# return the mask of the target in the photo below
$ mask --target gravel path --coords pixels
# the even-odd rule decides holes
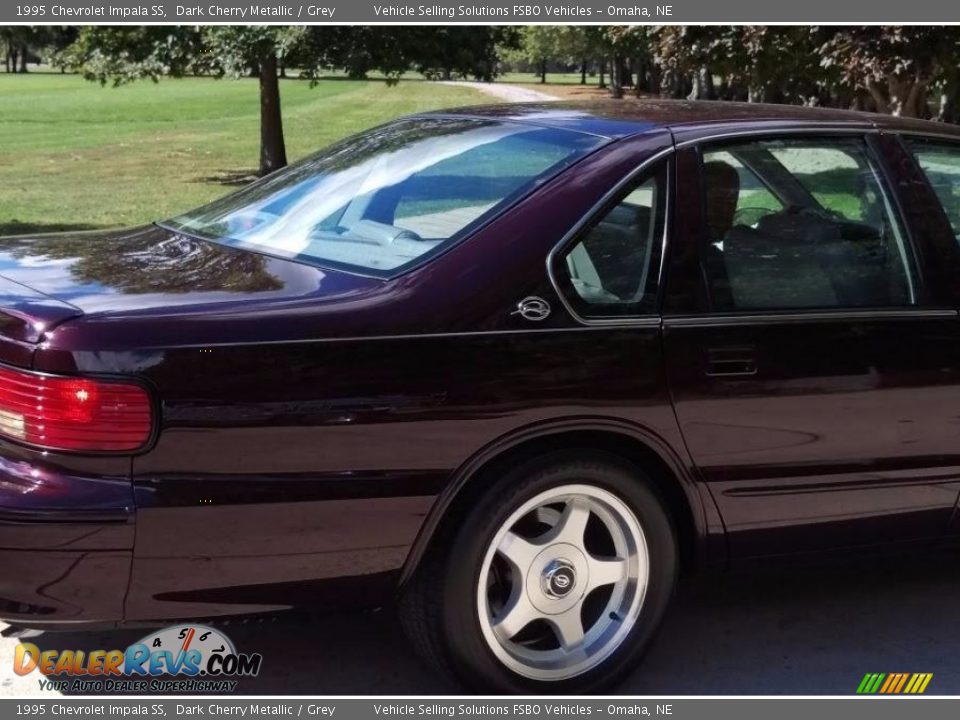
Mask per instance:
[[[505,102],[534,102],[555,101],[561,99],[556,96],[528,88],[507,84],[461,81],[442,81],[442,84],[463,87],[472,88],[496,98]]]

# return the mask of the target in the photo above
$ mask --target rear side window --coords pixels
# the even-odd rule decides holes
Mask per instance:
[[[864,142],[857,137],[814,140],[760,140],[704,149],[702,178],[708,239],[702,255],[712,308],[717,311],[819,309],[904,306],[914,304],[914,275],[905,239],[882,178]]]
[[[956,238],[960,241],[960,146],[923,140],[910,140],[908,144],[942,205],[949,220]]]
[[[666,218],[668,165],[664,163],[656,170],[632,181],[608,204],[589,221],[573,241],[555,258],[553,266],[565,297],[579,316],[586,318],[613,318],[655,313]]]

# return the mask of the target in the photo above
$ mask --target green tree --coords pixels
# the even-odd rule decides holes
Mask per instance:
[[[250,72],[256,72],[259,80],[260,100],[260,148],[259,173],[264,175],[284,167],[287,163],[281,111],[281,101],[278,75],[279,59],[293,52],[302,38],[304,29],[299,27],[265,26],[207,26],[202,29],[203,48],[200,54],[201,62],[209,65],[223,74],[239,77]]]
[[[644,26],[611,26],[606,29],[606,46],[612,58],[611,71],[611,96],[622,97],[624,85],[632,84],[636,95],[640,96],[644,90],[658,90],[659,78],[659,71],[654,63],[655,55],[654,51],[655,43],[651,28]]]
[[[213,67],[212,59],[206,49],[202,32],[199,28],[186,26],[132,26],[86,26],[81,29],[75,42],[60,53],[59,61],[69,69],[80,72],[88,80],[117,86],[140,79],[156,80],[163,75],[180,76],[194,72],[211,71]]]
[[[451,79],[456,76],[487,82],[492,81],[498,73],[498,50],[516,48],[519,44],[519,33],[515,28],[488,26],[452,26],[424,26],[402,29],[405,36],[406,54],[417,71],[429,78]]]
[[[711,52],[711,67],[723,76],[723,85],[718,91],[718,96],[725,99],[745,99],[752,102],[811,104],[822,102],[826,75],[820,64],[817,47],[809,28],[788,26],[732,26],[720,29]]]
[[[411,64],[408,56],[410,39],[401,31],[407,28],[392,26],[310,26],[302,29],[299,41],[294,48],[294,64],[301,69],[303,75],[316,81],[319,70],[325,66],[344,68],[351,79],[365,79],[370,71],[378,71],[386,76],[389,84],[395,84]]]
[[[48,35],[47,29],[42,26],[33,27],[29,26],[0,26],[0,40],[3,46],[6,73],[17,72],[26,73],[28,59],[32,50],[36,50],[41,45],[45,43]]]
[[[564,55],[564,45],[565,27],[555,26],[535,25],[537,26],[525,26],[520,29],[519,50],[522,57],[538,68],[537,74],[542,84],[546,82],[548,63]]]
[[[261,134],[259,172],[266,174],[286,165],[278,77],[278,58],[288,53],[301,37],[303,29],[274,26],[88,26],[81,29],[77,40],[59,56],[64,64],[81,72],[88,79],[115,86],[141,79],[157,80],[162,76],[180,77],[187,74],[210,73],[220,76],[237,76],[255,73],[259,77]]]
[[[589,67],[595,63],[602,63],[606,53],[608,44],[604,26],[570,26],[561,27],[560,46],[564,49],[565,57],[570,60],[579,64],[581,77],[580,84],[585,86]]]
[[[827,70],[835,70],[840,81],[858,90],[865,90],[877,112],[912,117],[925,117],[929,116],[928,91],[943,70],[945,62],[955,62],[955,33],[946,28],[930,26],[859,26],[855,27],[823,27],[816,30],[820,43],[819,51],[822,67]]]

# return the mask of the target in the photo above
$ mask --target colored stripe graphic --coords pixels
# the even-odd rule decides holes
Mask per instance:
[[[923,694],[933,677],[933,673],[866,673],[856,689],[856,694]]]

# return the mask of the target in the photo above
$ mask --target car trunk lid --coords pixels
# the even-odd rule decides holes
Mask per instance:
[[[0,274],[0,362],[23,367],[30,367],[36,345],[41,342],[45,332],[65,321],[83,315],[78,308],[6,277]]]

